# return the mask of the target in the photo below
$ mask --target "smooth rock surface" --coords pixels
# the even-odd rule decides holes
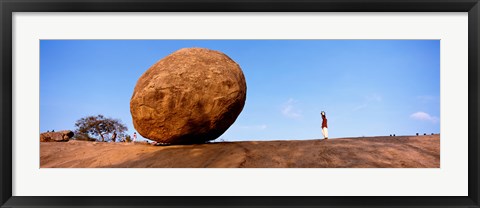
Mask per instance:
[[[148,69],[137,81],[130,103],[130,109],[135,129],[144,137],[158,142],[174,144],[186,144],[201,143],[215,139],[225,132],[234,122],[242,110],[246,99],[246,81],[240,66],[226,55],[218,51],[199,48],[186,48],[177,51],[160,60]]]

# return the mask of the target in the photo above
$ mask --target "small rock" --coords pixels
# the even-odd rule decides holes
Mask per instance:
[[[74,136],[74,133],[72,131],[68,130],[62,130],[64,131],[52,132],[45,132],[40,134],[40,142],[63,142],[67,141]]]

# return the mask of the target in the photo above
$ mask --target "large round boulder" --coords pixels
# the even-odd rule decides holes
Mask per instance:
[[[135,129],[144,137],[158,142],[174,144],[185,144],[202,143],[215,139],[224,133],[234,122],[244,107],[246,96],[246,81],[240,66],[226,55],[218,51],[200,48],[185,48],[172,53],[151,66],[137,81],[130,103],[130,109]]]

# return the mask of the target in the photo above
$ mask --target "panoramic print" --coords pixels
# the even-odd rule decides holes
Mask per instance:
[[[40,40],[40,168],[440,168],[440,40]]]

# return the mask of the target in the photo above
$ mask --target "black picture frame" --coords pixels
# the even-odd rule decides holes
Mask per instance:
[[[478,105],[479,81],[479,15],[480,9],[479,0],[335,0],[223,0],[83,0],[0,0],[1,23],[0,60],[1,66],[0,101],[0,114],[2,121],[0,128],[0,201],[1,207],[181,207],[316,207],[466,207],[479,207],[479,135],[478,124],[479,110]],[[306,197],[263,197],[231,196],[225,197],[211,196],[205,197],[193,196],[171,197],[164,196],[156,197],[58,197],[12,196],[12,62],[12,12],[468,12],[468,114],[468,196],[402,197],[382,197],[378,196],[364,197]],[[349,184],[342,184],[346,189]]]

